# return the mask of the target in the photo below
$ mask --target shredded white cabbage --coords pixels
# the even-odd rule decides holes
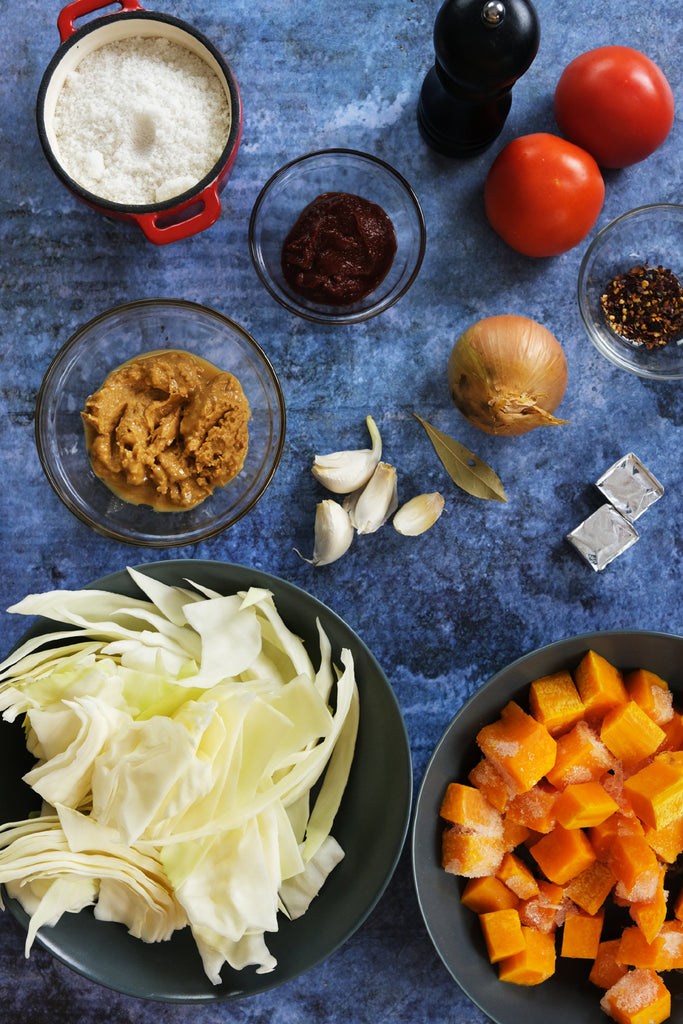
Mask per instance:
[[[330,832],[348,779],[357,736],[359,703],[351,651],[341,651],[341,668],[333,665],[330,641],[318,621],[320,660],[316,668],[303,642],[284,625],[269,591],[257,587],[226,597],[195,584],[173,588],[129,568],[145,598],[134,599],[96,590],[62,591],[29,596],[8,611],[43,616],[71,627],[26,641],[0,664],[0,709],[7,722],[24,717],[28,749],[38,760],[23,779],[44,799],[41,815],[0,826],[0,882],[31,916],[26,943],[27,957],[38,929],[93,904],[96,918],[120,922],[135,936],[150,943],[167,939],[178,929],[190,926],[208,979],[218,985],[225,962],[237,970],[252,965],[260,974],[276,967],[265,937],[278,929],[278,912],[294,918],[304,913],[344,853]]]

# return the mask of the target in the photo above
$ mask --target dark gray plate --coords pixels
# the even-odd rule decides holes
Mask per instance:
[[[416,803],[412,837],[413,872],[421,911],[433,944],[450,973],[468,997],[497,1024],[604,1024],[606,1018],[599,1006],[602,991],[588,982],[589,962],[558,958],[556,975],[543,984],[528,988],[498,981],[496,968],[489,963],[476,915],[459,903],[464,882],[441,869],[439,809],[448,781],[463,781],[480,756],[475,741],[476,732],[495,719],[508,700],[516,700],[525,708],[529,685],[535,678],[563,669],[573,669],[587,650],[591,648],[622,669],[646,667],[668,681],[671,688],[683,698],[683,637],[653,632],[612,631],[586,634],[553,643],[515,661],[486,682],[456,714],[439,741],[426,768]],[[683,975],[670,971],[664,978],[674,998],[683,999]],[[680,1011],[672,1011],[671,1021],[682,1021]]]
[[[122,925],[97,921],[89,910],[63,917],[56,927],[40,929],[39,941],[65,964],[92,981],[135,997],[174,1002],[203,1002],[235,998],[263,992],[296,977],[328,957],[357,930],[380,899],[394,871],[407,833],[412,795],[411,755],[404,723],[392,688],[373,656],[356,634],[331,610],[295,586],[267,574],[244,567],[210,561],[180,560],[137,566],[142,571],[172,586],[188,579],[225,594],[254,585],[271,589],[283,621],[309,645],[314,661],[317,644],[316,616],[328,635],[337,664],[342,646],[353,652],[360,699],[360,722],[358,740],[350,779],[332,831],[346,853],[303,918],[292,922],[282,917],[278,932],[266,939],[279,964],[271,974],[258,974],[251,968],[237,972],[225,967],[222,986],[213,987],[205,976],[189,928],[175,934],[168,943],[146,944],[130,936]],[[0,723],[0,821],[23,818],[32,807],[32,793],[20,778],[28,766],[20,726]],[[137,589],[126,573],[115,573],[88,586],[138,596]],[[8,907],[24,927],[28,919],[16,901],[9,900]],[[50,624],[40,619],[25,636],[46,631]]]

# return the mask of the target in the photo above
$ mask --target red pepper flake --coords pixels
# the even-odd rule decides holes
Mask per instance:
[[[674,273],[662,266],[650,267],[647,262],[636,266],[611,280],[600,300],[609,326],[622,337],[649,348],[655,348],[683,336],[683,288]]]

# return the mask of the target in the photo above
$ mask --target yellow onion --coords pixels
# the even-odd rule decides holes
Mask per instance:
[[[448,362],[448,385],[454,404],[468,421],[486,433],[508,436],[522,435],[538,427],[568,423],[552,416],[564,396],[567,382],[567,367],[565,355],[558,341],[550,331],[532,319],[516,315],[497,315],[480,320],[465,331],[454,345]]]

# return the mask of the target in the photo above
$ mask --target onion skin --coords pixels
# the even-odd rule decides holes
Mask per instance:
[[[516,315],[498,315],[480,320],[465,331],[453,346],[448,363],[448,385],[453,402],[467,420],[485,433],[503,436],[517,436],[527,433],[540,426],[553,426],[569,422],[553,416],[565,393],[567,382],[567,364],[563,350],[552,333],[532,319]]]

